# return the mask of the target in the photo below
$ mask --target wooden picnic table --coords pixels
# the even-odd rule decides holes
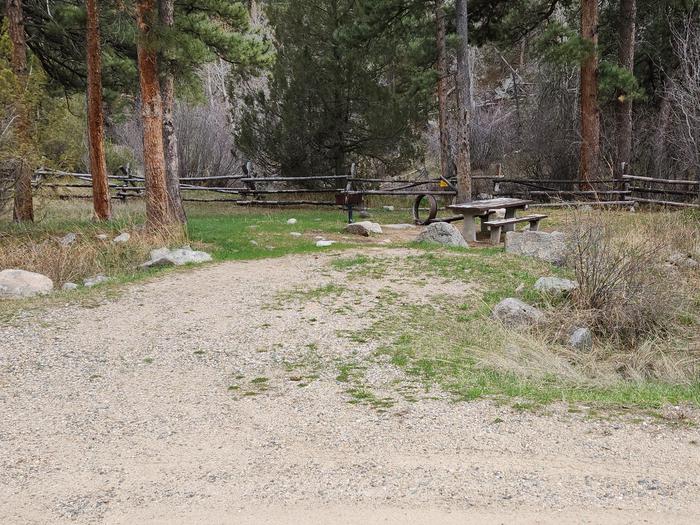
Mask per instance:
[[[482,230],[484,227],[483,223],[489,220],[489,216],[494,213],[496,209],[506,209],[505,218],[510,219],[515,218],[517,210],[522,209],[526,209],[528,205],[534,202],[531,200],[512,198],[493,198],[495,199],[476,200],[448,206],[448,209],[460,214],[464,217],[462,235],[467,242],[472,242],[476,241],[476,218],[481,216],[482,224]],[[505,227],[506,232],[514,229],[515,225],[509,225]]]

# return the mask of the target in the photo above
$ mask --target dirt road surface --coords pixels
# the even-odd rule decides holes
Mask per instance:
[[[372,343],[352,342],[338,332],[363,327],[362,304],[353,311],[337,311],[313,299],[300,302],[285,293],[343,280],[343,274],[328,269],[329,255],[217,264],[128,286],[119,296],[96,305],[65,305],[0,327],[0,524],[50,523],[413,524],[520,523],[699,523],[700,511],[700,431],[692,425],[676,426],[661,422],[584,417],[555,404],[544,414],[525,413],[488,401],[454,403],[440,396],[411,403],[401,400],[383,412],[362,404],[351,404],[335,364],[351,354],[372,353]],[[311,373],[301,365],[314,348],[318,362]],[[398,373],[388,366],[373,373],[387,381]],[[363,287],[362,281],[346,281],[344,286]],[[362,297],[372,290],[357,290]]]

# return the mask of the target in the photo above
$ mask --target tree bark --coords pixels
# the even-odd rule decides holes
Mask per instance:
[[[583,39],[593,44],[593,49],[590,55],[583,61],[580,72],[581,100],[580,106],[581,118],[581,143],[580,176],[583,188],[591,188],[590,181],[599,171],[600,141],[600,112],[597,99],[598,69],[597,47],[598,39],[598,0],[582,0],[581,19],[581,35]]]
[[[150,229],[166,229],[173,221],[168,202],[164,157],[162,104],[158,74],[157,53],[149,41],[157,14],[154,0],[138,0],[136,6],[138,35],[137,52],[142,111],[145,184],[146,202],[146,222]]]
[[[34,221],[32,186],[32,168],[25,157],[29,142],[29,118],[28,111],[23,97],[28,81],[26,38],[24,28],[24,20],[21,0],[6,0],[6,15],[8,22],[9,35],[12,43],[12,55],[11,60],[13,72],[19,82],[19,89],[15,96],[15,110],[17,115],[16,134],[16,145],[18,153],[15,170],[14,203],[13,218],[15,222]]]
[[[182,224],[186,223],[186,216],[180,192],[178,144],[175,132],[174,111],[175,99],[174,76],[171,71],[165,70],[162,77],[161,90],[163,109],[163,138],[165,155],[166,185],[168,196],[168,201],[173,217]],[[160,0],[160,19],[162,24],[167,27],[172,27],[174,23],[174,0]]]
[[[435,0],[436,35],[437,57],[437,61],[436,65],[438,77],[437,89],[438,101],[438,113],[440,148],[440,156],[441,174],[445,179],[449,179],[450,166],[449,136],[447,114],[447,82],[448,76],[447,65],[445,15],[443,0]]]
[[[93,206],[95,218],[99,220],[109,220],[111,217],[110,200],[104,142],[104,125],[102,101],[101,68],[101,50],[98,11],[96,0],[87,0],[86,4],[87,10],[87,105],[90,170],[92,177]]]
[[[626,172],[631,160],[633,124],[632,119],[632,103],[625,92],[619,92],[616,104],[617,138],[617,159],[615,172],[616,178],[621,178]],[[620,22],[619,33],[620,37],[619,58],[619,66],[632,73],[634,68],[636,21],[636,0],[620,0]]]
[[[457,51],[457,76],[456,80],[459,113],[458,126],[456,172],[457,176],[457,202],[463,202],[470,201],[472,196],[472,187],[470,157],[470,124],[471,102],[471,87],[469,46],[468,39],[468,19],[467,0],[456,0],[456,11],[457,33],[459,40]]]

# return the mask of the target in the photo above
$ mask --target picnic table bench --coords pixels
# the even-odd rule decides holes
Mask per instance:
[[[495,198],[491,199],[477,200],[448,206],[448,208],[464,217],[462,232],[464,239],[468,242],[476,242],[476,219],[480,218],[482,232],[490,231],[490,237],[492,244],[499,244],[502,231],[513,231],[516,223],[529,222],[532,230],[537,230],[539,221],[547,217],[546,215],[538,214],[516,217],[517,211],[525,209],[534,201],[514,198]],[[495,219],[496,209],[505,209],[505,219]]]

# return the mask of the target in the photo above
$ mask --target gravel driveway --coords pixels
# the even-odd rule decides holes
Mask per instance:
[[[337,332],[363,326],[362,313],[337,311],[317,299],[298,301],[286,293],[341,281],[344,275],[329,269],[330,254],[217,264],[127,287],[119,297],[92,307],[66,305],[0,329],[0,523],[233,523],[237,524],[304,523],[698,523],[700,512],[700,433],[696,427],[616,418],[589,418],[555,405],[543,416],[486,401],[454,403],[439,397],[412,403],[401,401],[382,412],[363,404],[351,404],[334,363],[371,350],[372,343],[352,343]],[[380,381],[395,372],[388,367],[375,373]],[[359,281],[343,281],[344,286],[363,287]]]

